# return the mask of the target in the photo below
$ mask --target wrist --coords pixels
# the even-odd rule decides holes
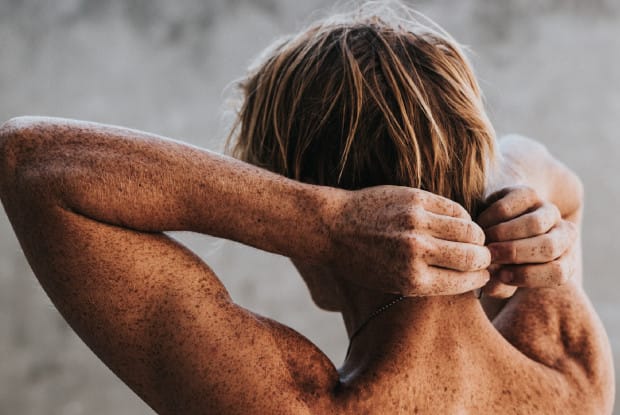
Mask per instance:
[[[308,260],[319,263],[327,263],[333,260],[335,236],[337,224],[341,216],[342,211],[350,192],[346,190],[327,186],[307,185],[306,192],[306,197],[310,200],[311,212],[309,216],[313,225],[313,232],[315,239],[314,247]]]

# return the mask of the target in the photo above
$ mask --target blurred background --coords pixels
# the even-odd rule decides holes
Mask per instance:
[[[249,62],[276,37],[299,28],[333,3],[325,0],[191,0],[183,1],[149,0],[0,0],[0,122],[16,115],[32,114],[68,117],[122,125],[171,137],[220,151],[231,121],[231,106],[226,103],[234,90],[232,82],[242,76]],[[617,362],[620,357],[620,282],[615,261],[619,252],[620,221],[616,215],[620,196],[620,133],[620,2],[613,0],[448,0],[420,1],[413,4],[472,49],[471,57],[487,98],[489,114],[500,134],[516,132],[539,139],[584,179],[587,198],[584,232],[585,287],[608,332]],[[151,410],[115,377],[69,329],[47,299],[32,274],[3,211],[0,215],[0,414],[151,414]],[[210,263],[240,304],[290,325],[315,342],[339,366],[347,346],[343,325],[338,315],[317,310],[310,301],[305,288],[286,258],[270,255],[236,244],[194,235],[176,235]]]

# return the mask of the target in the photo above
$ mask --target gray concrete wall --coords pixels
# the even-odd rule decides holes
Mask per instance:
[[[228,83],[242,75],[248,62],[275,37],[295,29],[316,9],[330,5],[326,0],[287,1],[283,0],[192,0],[177,2],[161,0],[0,0],[0,120],[23,114],[61,116],[124,125],[181,139],[213,149],[219,149],[231,118],[226,115],[225,99]],[[620,280],[617,275],[620,227],[617,211],[620,197],[619,162],[620,148],[620,5],[614,0],[514,0],[418,1],[417,7],[440,23],[474,51],[473,60],[487,97],[491,117],[500,133],[519,132],[544,141],[550,149],[582,176],[586,187],[587,201],[584,232],[585,286],[608,331],[617,359],[620,354]],[[68,328],[46,298],[29,269],[4,214],[0,212],[0,414],[145,414],[151,411],[103,366]],[[239,303],[291,325],[317,343],[338,364],[342,358],[347,344],[338,316],[316,310],[287,260],[231,243],[183,234],[182,239],[212,265]]]

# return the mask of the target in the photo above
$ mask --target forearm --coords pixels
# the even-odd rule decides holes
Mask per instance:
[[[327,233],[324,228],[322,214],[326,209],[325,189],[296,182],[224,156],[152,135],[121,128],[67,120],[32,118],[21,118],[5,124],[2,130],[3,189],[18,189],[13,197],[25,201],[37,197],[53,198],[63,207],[98,221],[141,231],[156,232],[177,230],[198,232],[229,239],[288,256],[310,259],[323,255],[327,249]],[[9,195],[3,190],[3,200]]]

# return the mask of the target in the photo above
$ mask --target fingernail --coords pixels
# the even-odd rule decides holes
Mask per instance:
[[[499,275],[499,279],[504,283],[509,284],[513,279],[513,275],[512,271],[505,269],[504,269],[500,271]]]

